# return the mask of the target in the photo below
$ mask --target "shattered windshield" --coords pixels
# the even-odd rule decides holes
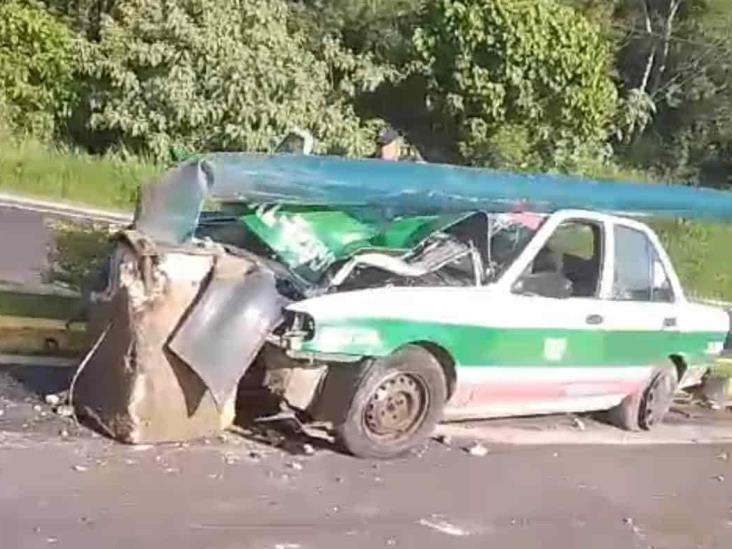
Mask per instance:
[[[225,208],[225,213],[205,214],[196,232],[198,238],[207,238],[278,261],[307,284],[321,284],[347,260],[356,257],[356,263],[369,263],[371,267],[412,273],[426,273],[445,268],[448,263],[452,263],[453,275],[468,284],[491,282],[499,277],[524,249],[543,222],[543,216],[526,213],[499,213],[473,212],[436,216],[405,216],[387,222],[364,211],[315,207],[275,206],[254,208]]]
[[[488,281],[493,281],[500,277],[503,273],[521,253],[531,240],[544,222],[545,217],[537,214],[525,213],[510,213],[506,214],[496,214],[489,216],[488,234],[489,241],[486,273]]]

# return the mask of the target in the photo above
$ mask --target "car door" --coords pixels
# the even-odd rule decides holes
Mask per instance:
[[[606,363],[616,368],[629,383],[626,389],[630,392],[634,387],[630,382],[634,380],[637,386],[649,378],[653,367],[668,363],[670,353],[676,346],[680,314],[679,293],[672,281],[667,267],[647,229],[641,225],[614,222],[609,241],[612,258],[612,279],[605,302],[603,323],[606,331]]]
[[[469,382],[466,375],[482,373],[483,387],[470,393],[470,404],[476,414],[486,417],[601,409],[605,407],[608,387],[597,382],[609,381],[607,373],[596,369],[602,367],[605,356],[605,339],[602,304],[599,298],[605,277],[606,224],[600,217],[555,217],[547,222],[499,283],[504,309],[500,321],[503,328],[485,343],[490,349],[491,365],[481,370],[461,370],[462,383]]]

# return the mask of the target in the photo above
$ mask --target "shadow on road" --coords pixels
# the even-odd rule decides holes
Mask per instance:
[[[0,367],[0,397],[12,400],[43,400],[44,395],[57,393],[67,390],[71,382],[74,372],[73,368],[21,366]]]
[[[315,429],[305,428],[297,415],[281,405],[282,400],[267,390],[260,388],[254,388],[245,384],[239,388],[237,400],[237,413],[234,430],[238,434],[246,439],[280,449],[292,455],[303,455],[318,449],[342,453],[338,446],[332,442],[332,433],[324,428]]]

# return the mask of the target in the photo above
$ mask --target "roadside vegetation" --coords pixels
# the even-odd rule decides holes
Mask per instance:
[[[112,156],[101,157],[51,144],[45,144],[33,139],[18,139],[5,136],[0,143],[0,193],[15,194],[62,203],[82,204],[107,210],[132,212],[140,183],[149,180],[162,169],[159,165],[134,158],[124,159]]]
[[[69,312],[77,303],[76,298],[69,296],[36,294],[0,289],[0,316],[5,316],[35,319],[53,319],[66,320],[69,316]]]
[[[310,0],[0,0],[0,191],[130,212],[139,186],[170,165],[177,151],[267,150],[292,126],[306,127],[317,137],[317,152],[361,157],[371,153],[375,129],[390,123],[429,160],[524,171],[574,173],[596,178],[664,181],[728,189],[732,180],[732,9],[728,0]],[[662,222],[658,226],[687,286],[696,296],[732,300],[732,279],[725,256],[732,230],[725,225],[678,222]],[[101,254],[104,244],[87,229],[56,229],[70,265]],[[78,286],[85,273],[66,265],[67,283]]]

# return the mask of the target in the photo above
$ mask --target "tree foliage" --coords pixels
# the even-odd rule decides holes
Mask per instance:
[[[10,124],[20,131],[33,133],[47,138],[53,133],[56,121],[64,115],[74,95],[73,78],[73,34],[60,22],[39,7],[23,2],[10,1],[0,3],[0,102]]]
[[[356,55],[344,50],[336,40],[324,36],[317,55],[306,47],[306,36],[288,27],[290,10],[282,0],[121,0],[102,24],[99,43],[87,42],[82,49],[80,70],[85,79],[89,127],[97,140],[104,136],[113,144],[157,157],[164,157],[172,147],[196,150],[266,150],[293,125],[313,130],[324,150],[349,154],[365,153],[371,136],[355,114],[349,100],[358,92],[373,89],[385,75],[366,55]]]
[[[370,154],[372,129],[383,117],[419,146],[427,159],[530,170],[553,169],[588,172],[645,169],[654,175],[725,187],[732,183],[732,4],[725,0],[193,0],[0,0],[0,131],[56,137],[62,145],[102,152],[115,149],[163,158],[170,149],[266,149],[293,125],[314,131],[322,151]]]
[[[732,182],[729,177],[732,172],[732,7],[729,3],[709,0],[667,0],[665,12],[662,5],[657,9],[666,16],[658,17],[666,26],[655,25],[656,30],[664,29],[660,37],[655,35],[656,48],[669,54],[655,59],[650,93],[657,107],[657,115],[648,129],[638,140],[639,148],[631,154],[646,150],[642,157],[630,156],[633,160],[642,162],[645,166],[663,170],[685,179],[692,179],[714,185],[727,185]],[[650,61],[654,49],[654,40],[649,40],[645,51]],[[669,8],[677,6],[676,16],[671,20]],[[632,54],[626,51],[620,62],[626,61]]]
[[[617,161],[656,171],[673,179],[695,179],[707,184],[725,185],[732,170],[732,108],[732,65],[732,4],[725,0],[561,0],[573,5],[602,25],[603,30],[615,43],[615,69],[619,77],[623,99],[621,108],[622,130],[616,152]]]
[[[611,49],[597,28],[574,10],[550,0],[523,2],[512,0],[438,0],[427,5],[421,26],[414,35],[414,44],[420,63],[430,82],[429,94],[436,108],[448,111],[458,132],[462,154],[471,163],[503,166],[514,165],[525,168],[569,168],[576,160],[575,151],[596,154],[607,137],[615,114],[617,99],[616,89],[610,77]]]
[[[86,38],[95,41],[99,39],[99,35],[104,17],[110,14],[118,2],[118,0],[46,0],[46,4],[52,12],[60,16],[61,19],[65,21],[76,31]]]
[[[291,4],[296,7],[298,25],[317,43],[324,36],[337,35],[346,47],[357,53],[371,52],[380,63],[403,64],[409,56],[411,32],[418,18],[420,8],[427,0],[303,0]]]

